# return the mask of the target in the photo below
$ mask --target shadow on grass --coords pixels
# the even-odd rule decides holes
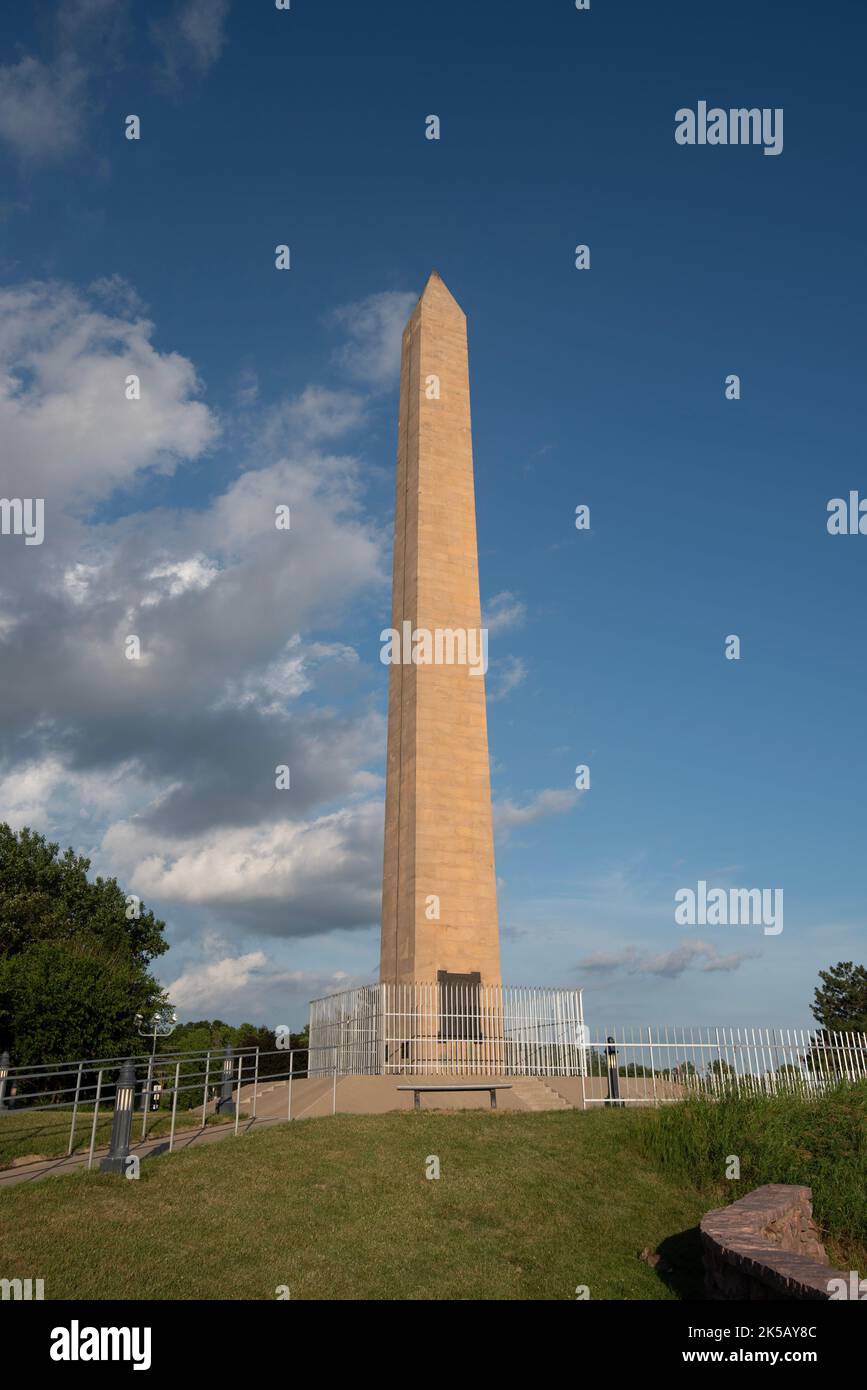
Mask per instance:
[[[704,1300],[706,1296],[704,1286],[702,1251],[699,1227],[695,1226],[666,1238],[657,1246],[657,1252],[661,1259],[656,1268],[657,1275],[678,1298],[689,1300]]]

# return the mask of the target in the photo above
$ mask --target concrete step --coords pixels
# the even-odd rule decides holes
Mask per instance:
[[[534,1111],[563,1110],[572,1108],[564,1097],[552,1089],[539,1077],[512,1077],[511,1082],[513,1095],[523,1109]]]

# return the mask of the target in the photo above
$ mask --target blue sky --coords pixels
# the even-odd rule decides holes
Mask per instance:
[[[867,487],[863,456],[864,345],[863,6],[841,0],[829,14],[808,3],[591,3],[383,3],[178,0],[141,7],[114,0],[69,0],[0,16],[0,252],[5,496],[45,496],[46,542],[38,548],[0,537],[0,677],[7,716],[0,753],[0,815],[82,849],[167,918],[172,949],[160,967],[186,1015],[299,1023],[310,995],[376,974],[387,674],[377,658],[388,619],[399,330],[432,267],[468,312],[482,598],[491,616],[489,712],[505,979],[583,987],[591,1023],[803,1024],[819,968],[865,954],[864,536],[828,536],[827,501]],[[674,892],[702,878],[715,886],[783,888],[785,928],[675,926]],[[784,152],[675,144],[675,111],[698,104],[784,109]],[[293,505],[291,550],[265,528],[275,500]],[[126,633],[141,633],[146,660],[134,673],[121,650]],[[273,766],[292,764],[291,805],[273,790]],[[576,763],[590,764],[591,792],[570,796]],[[143,401],[123,400],[127,372],[141,374]],[[278,243],[291,245],[292,271],[273,268]],[[591,246],[591,270],[574,269],[575,244]],[[728,633],[742,638],[741,661],[723,658]],[[591,506],[590,532],[573,527],[577,504]],[[724,399],[727,374],[740,375],[741,400]],[[141,140],[123,138],[128,114],[141,117]],[[424,138],[429,113],[441,117],[440,141]]]

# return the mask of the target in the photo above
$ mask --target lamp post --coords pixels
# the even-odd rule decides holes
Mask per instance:
[[[227,1044],[222,1063],[222,1072],[221,1095],[216,1107],[217,1111],[231,1116],[235,1114],[235,1105],[233,1099],[233,1063],[234,1051],[231,1044]]]
[[[607,1104],[621,1104],[620,1098],[617,1056],[614,1036],[609,1036],[607,1040],[608,1076],[609,1098]]]
[[[135,1081],[135,1069],[131,1060],[127,1059],[121,1066],[116,1087],[115,1102],[109,1154],[101,1160],[100,1171],[121,1174],[125,1172],[125,1162],[129,1153],[134,1101]]]
[[[147,1080],[143,1089],[141,1100],[141,1109],[143,1113],[141,1138],[145,1138],[152,1091],[155,1053],[157,1037],[169,1037],[176,1027],[176,1011],[170,1006],[164,1006],[153,1015],[146,1027],[143,1015],[137,1013],[135,1020],[139,1034],[153,1039],[152,1050],[149,1058]]]
[[[10,1063],[10,1056],[8,1051],[4,1051],[0,1057],[0,1112],[6,1112],[9,1108],[5,1103],[5,1095]]]

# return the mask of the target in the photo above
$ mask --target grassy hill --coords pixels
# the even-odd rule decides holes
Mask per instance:
[[[46,1298],[205,1299],[273,1299],[284,1285],[293,1299],[574,1299],[579,1285],[598,1299],[665,1299],[701,1296],[701,1270],[697,1226],[703,1213],[767,1181],[809,1183],[832,1260],[843,1268],[864,1268],[867,1260],[867,1089],[859,1085],[814,1100],[779,1097],[666,1107],[662,1111],[428,1112],[325,1118],[282,1125],[143,1162],[138,1182],[92,1172],[25,1184],[0,1192],[0,1269],[6,1278],[44,1277]],[[740,1155],[741,1181],[727,1182],[724,1170],[730,1154]],[[639,1255],[659,1248],[666,1265],[655,1268]],[[425,1177],[430,1155],[439,1158],[440,1179]]]
[[[574,1299],[578,1285],[588,1285],[591,1298],[657,1299],[677,1296],[638,1254],[675,1234],[695,1228],[706,1203],[681,1177],[665,1179],[636,1150],[633,1130],[642,1117],[608,1112],[487,1113],[466,1111],[327,1118],[281,1126],[143,1163],[138,1182],[91,1172],[22,1185],[0,1193],[0,1265],[5,1277],[44,1277],[46,1298],[275,1298],[278,1285],[288,1285],[292,1299]],[[694,1286],[700,1279],[695,1234],[682,1241],[680,1283]],[[440,1160],[440,1179],[426,1179],[426,1159],[433,1154]]]

